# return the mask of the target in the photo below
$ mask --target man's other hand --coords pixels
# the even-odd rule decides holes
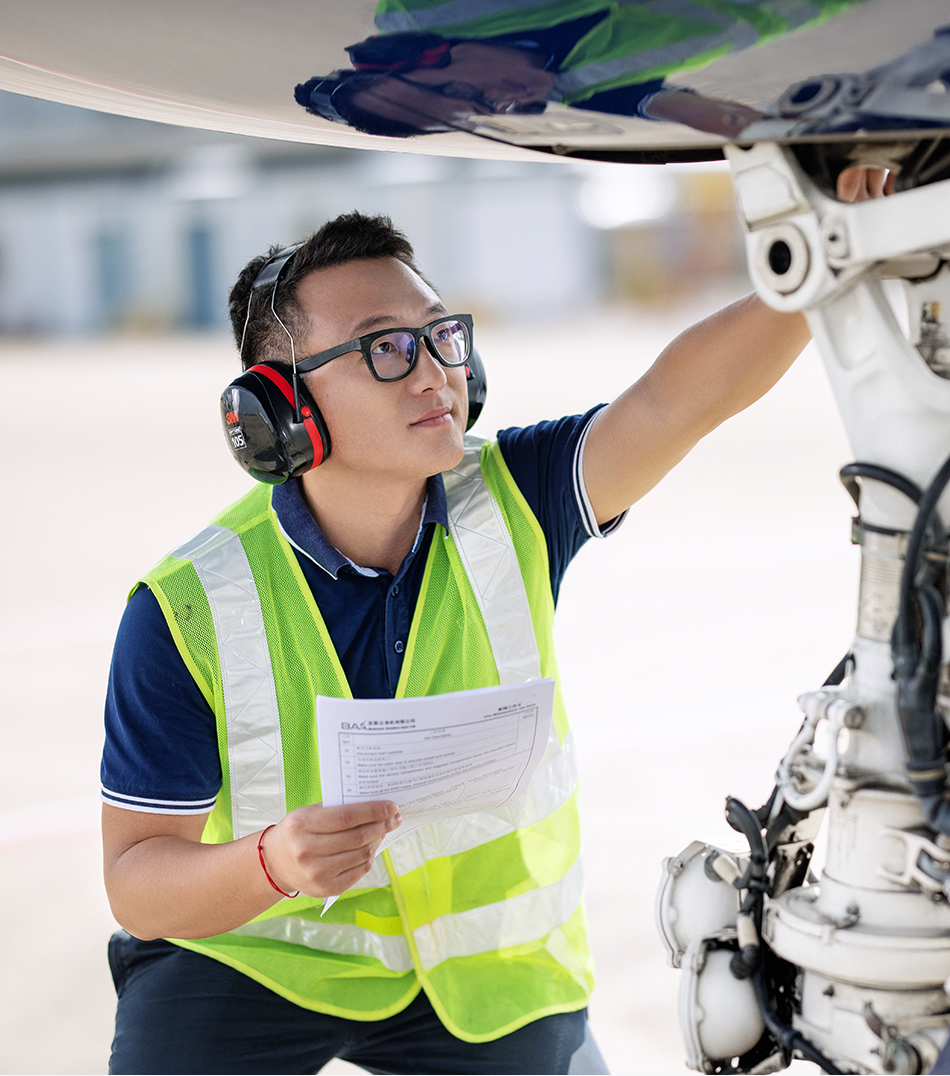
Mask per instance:
[[[300,892],[317,898],[338,895],[355,885],[371,868],[380,843],[387,834],[399,826],[402,820],[395,802],[380,801],[327,807],[320,804],[301,807],[289,812],[281,822],[265,833],[261,846],[267,870],[276,885],[287,893]]]

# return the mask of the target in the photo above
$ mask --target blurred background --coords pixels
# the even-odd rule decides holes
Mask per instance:
[[[669,307],[718,276],[720,286],[736,284],[744,275],[742,247],[734,222],[730,182],[724,165],[672,169],[656,166],[629,167],[538,159],[538,163],[461,159],[417,154],[362,151],[247,138],[151,123],[5,93],[0,103],[0,333],[20,337],[224,330],[227,293],[242,266],[271,243],[289,243],[337,214],[358,207],[390,214],[411,237],[422,265],[447,297],[486,319],[504,321],[572,314],[617,300]]]
[[[227,289],[247,260],[273,243],[286,244],[348,209],[389,213],[414,242],[420,264],[452,308],[472,311],[489,378],[489,400],[475,434],[582,410],[631,384],[677,332],[749,289],[725,165],[637,167],[553,160],[517,163],[305,146],[168,127],[0,93],[0,366],[4,380],[4,577],[0,632],[4,763],[0,794],[0,1070],[4,1073],[98,1073],[107,1068],[114,1000],[104,950],[113,922],[101,884],[97,824],[101,713],[112,640],[128,589],[138,576],[248,487],[218,433],[217,395],[238,369],[225,321]],[[581,752],[592,938],[601,980],[590,1011],[594,1030],[614,1073],[676,1074],[685,1068],[677,1023],[678,973],[667,968],[652,918],[661,862],[697,837],[739,848],[721,817],[726,793],[757,807],[770,792],[774,768],[800,722],[795,696],[819,685],[849,646],[853,632],[858,560],[849,543],[849,505],[835,472],[851,458],[817,356],[811,348],[767,399],[715,432],[656,490],[637,505],[616,537],[586,546],[567,575],[558,610],[562,677]],[[357,1071],[335,1062],[327,1072]]]

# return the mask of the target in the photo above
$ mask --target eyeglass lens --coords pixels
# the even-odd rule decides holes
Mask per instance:
[[[417,339],[410,331],[395,331],[378,336],[371,342],[370,353],[373,367],[378,377],[384,380],[393,380],[403,377],[415,363]],[[450,319],[429,326],[426,334],[433,344],[442,362],[449,366],[461,365],[469,359],[470,343],[467,326],[458,320]]]

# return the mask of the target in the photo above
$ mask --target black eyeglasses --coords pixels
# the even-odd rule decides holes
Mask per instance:
[[[374,332],[301,359],[296,365],[297,372],[302,373],[314,370],[339,356],[356,351],[360,351],[373,377],[380,382],[392,382],[408,377],[418,361],[420,341],[424,341],[429,352],[438,362],[447,367],[463,366],[471,357],[473,320],[470,314],[444,315],[420,328],[397,328]]]

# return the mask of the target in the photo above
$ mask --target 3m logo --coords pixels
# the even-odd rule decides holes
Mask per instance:
[[[226,422],[229,426],[237,424],[239,421],[238,413],[231,411],[225,413]]]
[[[232,446],[236,451],[247,447],[246,441],[241,427],[238,425],[229,430],[229,434]]]

